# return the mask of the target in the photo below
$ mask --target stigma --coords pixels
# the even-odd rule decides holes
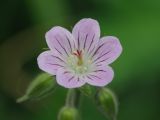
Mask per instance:
[[[82,50],[77,50],[73,52],[73,56],[74,55],[78,58],[77,65],[79,66],[83,65],[83,59]]]

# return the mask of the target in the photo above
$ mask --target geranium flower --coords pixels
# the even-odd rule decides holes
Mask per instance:
[[[86,83],[87,83],[94,86],[104,86],[111,82],[113,78],[114,74],[112,68],[108,65],[112,63],[119,56],[122,51],[122,48],[118,38],[111,36],[107,36],[100,38],[100,28],[98,22],[95,20],[89,18],[87,19],[83,19],[78,22],[74,27],[71,34],[69,31],[62,27],[58,26],[54,27],[46,33],[46,38],[47,44],[50,50],[44,52],[39,55],[38,60],[38,65],[40,69],[46,72],[56,76],[57,83],[62,86],[68,88],[73,88],[80,87]]]

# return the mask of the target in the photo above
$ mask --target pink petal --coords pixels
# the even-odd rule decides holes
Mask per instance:
[[[63,68],[59,68],[61,69],[58,69],[57,76],[56,74],[57,83],[62,86],[66,88],[75,88],[80,87],[85,84],[85,81],[80,78],[77,76],[76,76],[72,73]]]
[[[55,56],[55,54],[51,51],[46,51],[42,53],[38,56],[38,57],[37,59],[39,68],[44,71],[53,75],[56,75],[57,69],[63,67],[64,67],[65,63],[66,62],[62,60],[59,56]]]
[[[72,53],[72,50],[73,52],[75,46],[75,42],[73,37],[69,31],[64,28],[57,26],[58,27],[54,27],[46,33],[46,37],[45,35],[47,43],[50,49],[55,50],[55,51],[63,56],[67,56]]]
[[[88,84],[95,86],[104,86],[108,84],[112,81],[114,74],[114,73],[111,67],[107,66],[102,66],[104,67],[96,67],[98,68],[94,71],[90,73],[86,76],[86,79],[85,79]]]
[[[122,51],[122,48],[120,43],[118,39],[118,38],[112,36],[109,36],[101,38],[99,42],[99,46],[98,46],[96,51],[94,53],[93,58],[93,62],[98,65],[104,65],[104,64],[106,65],[111,63],[117,59],[120,55]]]
[[[93,51],[94,47],[96,46],[98,41],[99,41],[100,33],[100,28],[98,22],[95,20],[89,18],[87,19],[83,19],[78,22],[74,27],[72,33],[76,40],[76,44],[79,50],[83,50],[83,49],[89,52],[92,51]]]

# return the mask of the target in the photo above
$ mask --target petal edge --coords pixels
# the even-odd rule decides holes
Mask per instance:
[[[66,88],[76,88],[80,87],[85,84],[85,81],[80,78],[77,76],[76,76],[72,73],[62,68],[58,69],[58,71],[56,77],[57,83],[62,86]]]
[[[85,79],[88,84],[95,86],[101,86],[99,87],[105,86],[111,82],[113,78],[114,74],[114,73],[111,67],[109,66],[102,66],[104,67],[99,67],[94,71],[88,75],[88,78],[86,75],[86,79]]]

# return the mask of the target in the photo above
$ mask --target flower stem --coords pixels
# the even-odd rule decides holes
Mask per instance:
[[[78,108],[80,103],[81,98],[81,94],[79,90],[77,89],[75,89],[75,92],[74,105],[77,109]]]
[[[79,106],[80,98],[81,94],[79,93],[81,92],[76,89],[69,89],[68,94],[67,92],[66,102],[66,106],[77,107]]]

